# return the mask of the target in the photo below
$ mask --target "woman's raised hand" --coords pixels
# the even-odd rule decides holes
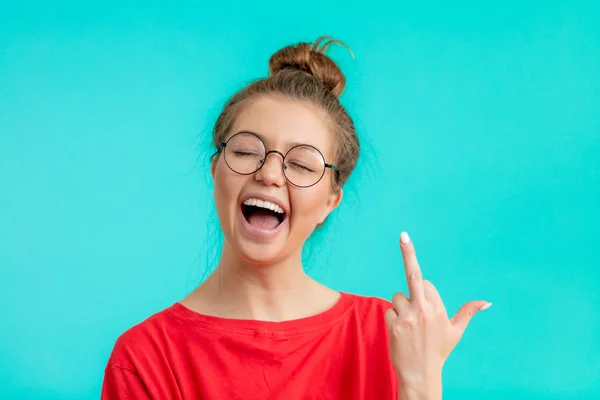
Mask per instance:
[[[388,310],[385,315],[389,333],[389,343],[391,360],[399,380],[400,392],[400,399],[418,399],[437,400],[441,399],[441,377],[444,363],[461,338],[473,315],[489,307],[491,303],[480,300],[469,302],[462,306],[453,318],[449,320],[445,307],[439,294],[432,283],[423,279],[413,244],[404,231],[400,237],[400,244],[409,291],[409,298],[403,293],[394,294],[392,301],[393,307]]]

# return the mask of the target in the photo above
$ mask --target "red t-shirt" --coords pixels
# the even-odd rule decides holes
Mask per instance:
[[[197,400],[206,399],[282,399],[289,400],[326,399],[396,400],[398,392],[398,383],[389,356],[386,325],[384,315],[391,303],[379,298],[342,293],[340,300],[330,309],[317,315],[297,320],[278,322],[226,319],[199,314],[177,303],[150,317],[127,331],[118,338],[105,370],[101,400],[148,399],[164,400],[173,399]]]

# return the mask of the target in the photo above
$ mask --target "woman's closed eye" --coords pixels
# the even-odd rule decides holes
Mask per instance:
[[[291,161],[293,162],[288,162],[287,165],[300,172],[304,172],[309,173],[315,172],[314,170],[303,164],[297,162]]]
[[[264,155],[252,152],[242,151],[234,151],[233,154],[237,157],[249,157],[264,158]]]

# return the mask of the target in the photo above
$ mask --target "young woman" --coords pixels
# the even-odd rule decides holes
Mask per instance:
[[[269,59],[270,76],[246,86],[229,100],[215,124],[213,141],[216,149],[211,168],[216,208],[225,239],[218,268],[187,297],[138,324],[119,337],[106,367],[102,393],[103,400],[140,399],[345,399],[441,399],[441,376],[444,362],[460,338],[472,314],[491,305],[484,301],[469,302],[450,320],[434,286],[422,278],[413,245],[405,232],[399,235],[410,295],[396,294],[391,301],[337,292],[316,282],[304,273],[300,257],[304,242],[342,200],[342,188],[356,164],[360,147],[352,120],[338,99],[346,81],[338,66],[324,54],[329,44],[341,42],[323,37],[313,44],[302,43],[279,50]]]

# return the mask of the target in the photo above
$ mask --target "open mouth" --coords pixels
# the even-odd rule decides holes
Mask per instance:
[[[287,216],[284,210],[277,204],[267,201],[252,198],[245,201],[241,205],[241,210],[244,217],[249,224],[259,229],[266,230],[271,230],[275,229],[285,220]]]

